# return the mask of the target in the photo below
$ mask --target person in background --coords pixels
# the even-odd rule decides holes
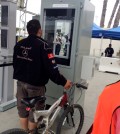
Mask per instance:
[[[114,53],[114,49],[113,49],[111,44],[108,45],[110,46],[105,49],[105,57],[112,57],[112,56]]]
[[[102,52],[101,55],[102,56],[105,54]]]
[[[50,79],[55,83],[59,85],[62,85],[66,90],[70,88],[72,84],[70,80],[66,80],[66,78],[59,72],[57,64],[56,64],[54,56],[51,49],[48,44],[45,40],[41,38],[42,33],[41,26],[39,21],[34,19],[35,20],[30,20],[27,24],[27,29],[29,36],[21,41],[17,42],[14,48],[13,61],[13,67],[14,69],[13,78],[17,80],[17,95],[16,93],[17,101],[17,106],[18,112],[20,119],[21,127],[25,130],[31,130],[36,129],[37,125],[34,121],[33,115],[32,111],[28,112],[25,105],[21,103],[21,98],[40,96],[44,96],[45,94],[45,86],[48,82],[49,78]],[[40,110],[44,109],[44,105],[39,102],[36,105],[36,110]]]
[[[68,55],[67,54],[67,48],[69,44],[68,45],[69,42],[68,35],[63,36],[67,39],[66,40],[64,47],[64,56]]]

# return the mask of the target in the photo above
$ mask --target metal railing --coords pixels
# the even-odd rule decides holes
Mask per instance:
[[[7,84],[6,82],[7,79],[5,78],[8,77],[6,76],[6,70],[7,68],[6,67],[10,67],[10,66],[13,66],[13,62],[12,61],[7,61],[4,57],[3,61],[2,60],[0,61],[0,102],[4,102],[6,99],[4,92],[5,89],[4,89],[5,88],[5,83]],[[11,77],[12,77],[12,76]],[[11,79],[12,79],[12,78]],[[6,79],[6,80],[5,79]]]

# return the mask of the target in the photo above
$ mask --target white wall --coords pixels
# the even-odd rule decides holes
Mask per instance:
[[[101,40],[103,39],[98,39],[92,38],[91,40],[91,44],[90,55],[93,56],[100,56],[100,49],[103,50],[101,52],[104,52],[107,47],[108,47],[110,43],[110,39],[105,39]],[[119,41],[112,40],[112,42],[111,43],[114,50],[114,55],[112,56],[116,57],[117,55],[117,53],[120,49],[120,41],[118,40]],[[102,44],[101,46],[101,42],[102,40]]]

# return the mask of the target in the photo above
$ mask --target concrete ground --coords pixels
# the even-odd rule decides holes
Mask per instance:
[[[85,115],[85,119],[82,131],[81,130],[81,134],[86,134],[87,131],[91,125],[93,121],[94,116],[96,107],[99,94],[101,93],[103,89],[106,85],[114,82],[120,79],[120,76],[115,74],[107,73],[106,73],[95,71],[95,73],[94,78],[89,81],[89,86],[87,92],[86,90],[85,101],[84,109]],[[4,131],[12,128],[16,128],[17,126],[17,129],[20,125],[19,126],[19,121],[17,113],[17,109],[16,108],[12,108],[14,109],[11,109],[5,112],[1,112],[0,115],[0,133]]]

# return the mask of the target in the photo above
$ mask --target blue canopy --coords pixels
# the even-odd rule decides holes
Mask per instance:
[[[102,38],[102,37],[106,39],[119,40],[120,40],[120,27],[110,29],[106,30],[104,30],[95,24],[93,24],[92,33],[92,38]]]
[[[105,30],[104,30],[98,26],[94,23],[93,25],[92,32],[92,38],[99,38],[103,37]]]
[[[106,30],[105,35],[105,37],[113,40],[120,40],[120,25],[119,27],[110,29],[108,30]]]

